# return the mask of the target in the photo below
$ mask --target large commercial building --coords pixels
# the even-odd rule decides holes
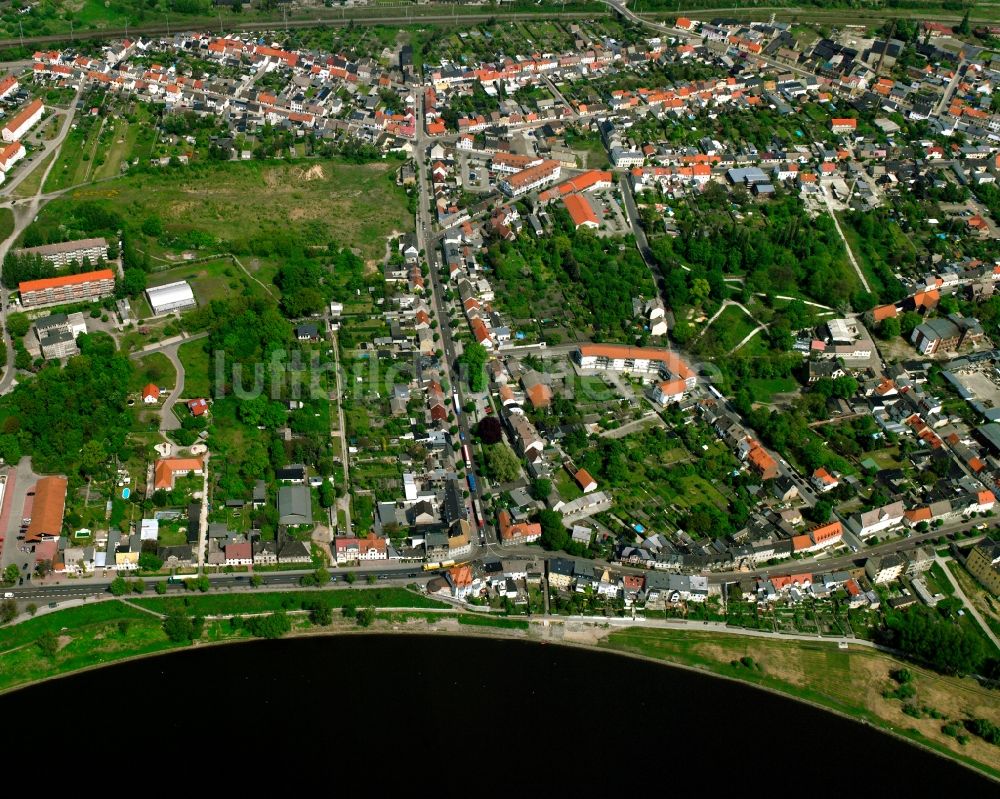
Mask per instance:
[[[510,197],[518,197],[544,186],[559,179],[561,171],[561,165],[556,161],[546,160],[534,166],[529,167],[502,179],[498,183],[498,188]]]
[[[86,257],[94,264],[102,259],[107,259],[108,245],[104,238],[92,238],[45,245],[23,249],[20,253],[38,255],[57,266],[64,266],[74,261],[81,264]]]
[[[83,314],[78,312],[69,315],[61,314],[56,314],[39,319],[35,323],[36,334],[38,338],[42,355],[46,359],[62,358],[71,356],[79,352],[76,342],[77,335],[87,332],[86,322]]]
[[[4,142],[12,142],[20,139],[36,124],[40,121],[45,110],[42,101],[36,99],[30,103],[8,122],[2,129],[1,134]]]
[[[696,374],[678,354],[663,349],[607,344],[589,344],[580,346],[574,356],[581,369],[588,370],[610,371],[662,378],[667,381],[674,380],[682,381],[687,390],[696,386]]]
[[[115,278],[112,270],[105,269],[86,273],[21,282],[19,288],[22,307],[29,308],[98,299],[114,294]]]
[[[35,543],[48,539],[58,539],[61,533],[68,483],[65,477],[52,476],[39,479],[36,485],[31,514],[31,520],[26,532],[26,543]]]
[[[192,290],[188,283],[183,281],[176,282],[149,288],[146,292],[150,305],[155,315],[166,313],[173,310],[194,307],[196,303]]]

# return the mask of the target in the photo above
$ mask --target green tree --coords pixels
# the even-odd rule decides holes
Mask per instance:
[[[143,222],[141,228],[144,234],[151,237],[159,237],[163,231],[163,224],[161,218],[155,215],[153,215],[146,218]]]
[[[473,392],[483,392],[486,388],[487,382],[484,368],[488,357],[487,349],[478,343],[471,343],[466,346],[459,361],[465,372],[464,376]]]
[[[165,595],[167,592],[167,584],[165,580],[159,580],[155,582],[154,587],[155,592],[159,595]]]
[[[356,619],[359,626],[367,628],[374,622],[376,615],[375,609],[370,606],[357,611]]]
[[[7,319],[7,326],[9,334],[13,338],[23,338],[29,331],[31,322],[26,313],[16,312],[8,314]]]
[[[569,541],[569,532],[563,523],[562,516],[558,512],[546,509],[540,512],[539,520],[542,530],[540,542],[544,548],[554,551],[564,549]]]
[[[690,292],[690,299],[693,304],[700,307],[707,301],[710,295],[710,284],[706,279],[698,278],[692,281]]]
[[[913,311],[907,311],[899,317],[900,331],[900,335],[906,339],[909,340],[914,329],[922,323],[922,317],[917,313]]]
[[[101,471],[106,464],[108,459],[108,453],[103,443],[95,440],[89,440],[83,446],[80,453],[80,468],[83,473],[89,475],[94,475]]]
[[[329,480],[324,480],[319,488],[319,500],[322,507],[327,508],[332,507],[336,500],[336,493],[333,485]]]
[[[881,320],[878,330],[880,338],[887,340],[897,337],[901,334],[901,325],[899,319],[892,317]]]
[[[325,601],[318,601],[312,605],[310,612],[310,618],[313,623],[319,626],[327,626],[331,624],[333,619],[332,609],[329,603]]]
[[[0,624],[7,624],[17,616],[18,610],[15,600],[11,599],[4,599],[0,604]]]
[[[502,442],[485,448],[487,468],[494,479],[501,483],[508,483],[518,479],[521,473],[521,467],[519,458],[509,446]]]
[[[141,269],[131,268],[125,270],[122,278],[120,282],[120,294],[129,297],[137,297],[145,291],[147,286],[147,277],[146,272]]]
[[[46,630],[36,640],[36,644],[43,655],[49,658],[53,658],[58,651],[59,647],[58,638],[53,630]]]
[[[956,29],[957,33],[967,36],[971,34],[970,20],[969,20],[971,9],[967,8],[959,24]]]
[[[122,576],[118,576],[109,584],[109,591],[115,596],[122,596],[129,592],[130,588],[128,583]]]
[[[535,478],[531,484],[531,494],[535,499],[544,501],[552,494],[552,484],[551,480],[544,478]]]
[[[265,616],[259,616],[248,618],[245,623],[248,630],[256,637],[268,639],[277,639],[291,631],[291,622],[285,611],[277,611]]]
[[[139,568],[145,571],[156,572],[163,568],[163,561],[157,556],[155,552],[141,552],[139,555]]]
[[[175,608],[168,611],[163,623],[163,629],[169,640],[175,643],[186,643],[194,640],[201,635],[200,625],[196,625],[195,620],[191,617],[181,608]]]
[[[5,583],[10,584],[16,583],[20,575],[17,565],[12,563],[5,568],[3,574],[3,579]]]

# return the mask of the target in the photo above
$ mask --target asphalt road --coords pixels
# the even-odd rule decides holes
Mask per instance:
[[[65,579],[54,582],[50,579],[43,584],[29,585],[4,589],[13,594],[16,601],[28,601],[57,602],[93,596],[105,595],[113,578],[97,578],[85,580]],[[390,567],[353,571],[359,580],[353,585],[358,588],[369,587],[366,578],[373,575],[376,581],[373,587],[393,581],[422,582],[432,573],[423,571],[418,563],[397,567]],[[258,590],[277,587],[285,588],[298,586],[303,575],[312,573],[312,571],[258,572],[264,581]],[[250,588],[250,574],[235,575],[217,575],[209,577],[213,590],[228,590]],[[336,585],[346,584],[346,571],[331,575],[331,584]],[[167,593],[183,593],[187,590],[183,584],[175,583],[167,586]],[[152,595],[152,583],[165,581],[167,578],[144,578],[148,594]],[[196,575],[184,575],[186,579]]]
[[[434,234],[430,203],[430,185],[426,164],[426,149],[431,142],[424,132],[423,92],[419,92],[416,107],[416,135],[414,145],[418,167],[419,197],[416,224],[416,232],[419,248],[423,250],[429,267],[431,298],[437,319],[446,371],[450,378],[451,389],[458,394],[460,403],[464,405],[464,386],[459,377],[456,360],[456,352],[444,296],[445,290],[440,281],[436,248],[439,238]],[[469,415],[456,408],[456,421],[462,442],[471,442],[472,438]],[[471,491],[472,499],[482,512],[483,480],[476,473],[474,459],[466,472],[475,478],[475,491]],[[480,551],[474,530],[473,555]],[[488,538],[492,533],[484,518],[485,532]]]
[[[41,207],[41,191],[46,179],[58,160],[53,158],[45,170],[35,196],[20,202],[10,201],[15,221],[14,231],[0,244],[0,262],[2,262],[12,245],[34,219]],[[71,128],[77,104],[82,92],[82,87],[77,91],[66,112],[61,126],[55,138],[44,144],[44,150],[40,151],[31,169],[23,169],[0,191],[0,195],[10,197],[12,192],[28,175],[41,168],[43,160],[51,152],[57,153]],[[0,379],[0,394],[5,394],[12,388],[15,376],[14,361],[15,354],[11,339],[6,327],[6,320],[9,309],[9,293],[0,286],[0,313],[3,319],[2,332],[3,341],[6,347],[6,361],[3,375]]]

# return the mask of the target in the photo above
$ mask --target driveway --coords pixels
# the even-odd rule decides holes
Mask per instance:
[[[183,394],[185,382],[185,371],[178,355],[179,348],[183,343],[204,338],[208,333],[201,333],[193,336],[183,335],[153,344],[148,345],[130,355],[131,358],[138,359],[155,352],[161,353],[168,358],[174,367],[176,374],[175,386],[161,406],[161,420],[159,429],[161,433],[180,429],[181,423],[173,411],[173,407]]]

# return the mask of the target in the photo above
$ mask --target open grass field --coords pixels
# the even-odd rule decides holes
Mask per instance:
[[[110,179],[121,175],[124,162],[136,161],[141,164],[148,162],[156,132],[148,110],[140,104],[119,104],[117,99],[88,96],[82,101],[90,107],[104,106],[100,116],[85,114],[78,116],[60,151],[58,160],[45,184],[45,191],[54,191],[80,185],[90,181]]]
[[[188,397],[209,396],[211,389],[209,377],[211,362],[209,354],[206,349],[206,343],[204,339],[183,343],[178,349],[178,356],[185,371],[185,381],[184,392]]]
[[[23,168],[32,170],[30,174],[23,179],[14,189],[13,194],[16,198],[22,198],[33,197],[39,190],[43,176],[49,163],[56,157],[56,153],[50,153],[39,163],[37,159],[32,163],[26,164]]]
[[[774,394],[794,391],[798,388],[798,383],[794,379],[790,378],[778,378],[770,379],[754,378],[747,381],[749,389],[755,401],[765,403],[770,402]]]
[[[342,590],[245,593],[232,595],[222,594],[187,594],[180,598],[166,597],[145,597],[134,600],[136,604],[159,613],[165,613],[169,608],[180,605],[191,615],[220,615],[258,613],[287,609],[298,609],[320,598],[324,600],[332,607],[419,608],[447,608],[449,605],[403,588],[365,588]]]
[[[944,721],[927,716],[917,719],[903,714],[901,701],[883,698],[882,691],[890,683],[889,672],[904,664],[883,653],[863,648],[841,650],[832,642],[795,642],[746,637],[723,633],[700,633],[632,628],[611,634],[604,643],[608,648],[693,667],[769,688],[867,721],[944,752],[964,762],[974,764],[994,776],[1000,776],[1000,748],[973,737],[964,746],[940,731]],[[951,720],[975,717],[1000,721],[1000,707],[995,694],[969,678],[946,677],[905,664],[914,675],[917,705],[932,708]],[[737,661],[749,656],[759,668],[747,668]]]
[[[49,205],[41,213],[39,224],[45,226],[60,218],[74,202],[95,201],[114,210],[127,219],[142,220],[155,215],[162,220],[164,232],[153,252],[185,249],[193,234],[214,239],[221,250],[233,247],[244,253],[258,242],[296,233],[305,245],[325,245],[331,241],[357,249],[365,259],[383,256],[388,231],[410,231],[414,221],[407,210],[405,193],[394,184],[394,162],[354,165],[331,160],[292,163],[233,162],[201,164],[133,175],[76,190]]]
[[[158,620],[149,614],[118,601],[111,601],[78,607],[40,616],[16,625],[0,629],[0,691],[31,681],[98,665],[124,657],[161,651],[175,646],[166,637]],[[58,636],[59,648],[53,657],[46,657],[35,643],[40,637],[50,633]],[[121,624],[128,627],[124,633]]]
[[[139,360],[135,361],[135,369],[131,377],[129,387],[130,391],[140,391],[145,385],[152,383],[162,388],[171,387],[175,384],[176,376],[174,367],[163,353],[153,352]]]
[[[13,212],[11,208],[0,208],[0,242],[5,240],[13,233],[15,222]]]
[[[722,312],[701,335],[696,344],[696,350],[700,352],[729,352],[747,336],[756,326],[747,314],[738,307],[730,305],[726,307]]]
[[[185,264],[151,273],[147,283],[151,287],[163,285],[183,280],[189,283],[199,305],[207,303],[215,299],[223,299],[249,291],[250,293],[263,296],[265,292],[259,283],[252,280],[228,258],[191,264]]]

